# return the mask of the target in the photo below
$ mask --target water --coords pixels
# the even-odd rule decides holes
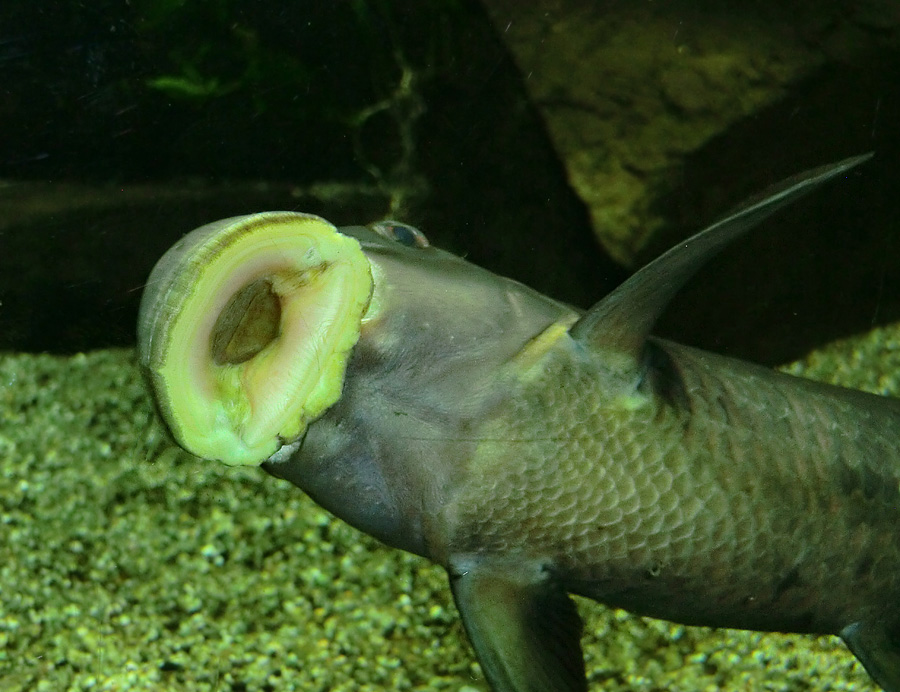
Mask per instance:
[[[180,454],[166,441],[134,362],[135,320],[143,285],[154,261],[185,232],[218,218],[268,209],[311,211],[342,225],[402,217],[424,229],[432,243],[568,302],[588,307],[643,261],[767,184],[809,166],[874,149],[875,159],[850,179],[794,210],[697,278],[661,326],[664,333],[696,345],[771,364],[788,362],[832,340],[900,320],[895,163],[900,152],[900,7],[893,1],[800,9],[777,3],[522,3],[494,0],[256,3],[251,1],[90,3],[5,0],[0,12],[0,690],[486,690],[439,568],[384,547],[329,516],[296,489],[252,469],[227,469]],[[634,617],[584,601],[586,661],[592,690],[876,689],[837,639],[688,628]],[[897,330],[887,330],[812,362],[811,375],[894,394],[892,348]]]

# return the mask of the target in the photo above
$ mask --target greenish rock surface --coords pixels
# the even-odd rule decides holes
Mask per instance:
[[[441,570],[416,557],[385,548],[322,511],[296,489],[256,471],[203,463],[170,448],[156,423],[130,350],[111,350],[73,356],[0,354],[0,689],[42,692],[152,690],[262,692],[279,690],[447,690],[469,692],[488,689],[466,641]],[[797,690],[877,690],[838,638],[782,635],[686,627],[636,617],[586,601],[578,601],[586,623],[584,640],[590,686],[608,691]],[[788,370],[886,394],[900,393],[900,328],[895,327],[826,348]]]
[[[595,233],[607,251],[622,264],[634,267],[647,243],[672,221],[659,208],[660,199],[673,191],[680,198],[685,162],[713,141],[736,135],[740,143],[733,168],[709,181],[708,203],[715,209],[741,179],[756,167],[769,171],[787,149],[795,152],[786,159],[795,162],[813,151],[812,162],[828,158],[821,140],[844,145],[834,151],[853,151],[877,145],[854,139],[839,118],[819,117],[811,127],[815,140],[788,131],[789,121],[817,110],[836,114],[856,99],[846,85],[835,82],[840,104],[831,96],[823,106],[807,96],[796,107],[796,112],[774,118],[767,134],[757,137],[740,127],[757,119],[776,104],[805,91],[804,81],[816,76],[826,81],[848,65],[862,65],[857,82],[880,69],[876,54],[895,56],[900,48],[900,12],[896,3],[888,0],[861,0],[853,4],[770,1],[740,3],[676,0],[665,2],[597,2],[593,0],[483,0],[494,26],[517,63],[530,98],[542,116],[572,185],[589,209]]]

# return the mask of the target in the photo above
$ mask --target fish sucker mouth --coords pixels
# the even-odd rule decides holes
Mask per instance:
[[[300,442],[308,424],[339,399],[349,356],[360,335],[360,324],[372,298],[372,270],[358,240],[340,233],[332,224],[316,216],[291,212],[268,212],[218,221],[191,232],[167,252],[152,270],[141,304],[138,331],[138,356],[164,421],[178,444],[195,456],[235,465],[259,465],[283,448]]]

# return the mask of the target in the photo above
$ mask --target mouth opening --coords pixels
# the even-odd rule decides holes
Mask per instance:
[[[149,279],[153,289],[142,308],[139,344],[141,362],[148,372],[166,425],[178,443],[193,455],[234,465],[258,465],[300,440],[308,424],[339,399],[348,358],[359,337],[362,318],[369,306],[373,283],[370,265],[357,240],[340,234],[333,225],[315,216],[288,212],[272,212],[226,220],[193,231],[162,258]]]

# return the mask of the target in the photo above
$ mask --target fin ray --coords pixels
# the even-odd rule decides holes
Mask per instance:
[[[645,341],[658,318],[674,295],[703,264],[734,240],[780,209],[824,183],[871,158],[872,154],[868,153],[813,169],[787,179],[773,186],[763,193],[748,200],[727,216],[675,246],[642,268],[587,312],[569,331],[573,338],[594,349],[611,350],[628,355],[635,366],[639,363]]]
[[[587,686],[580,640],[582,624],[574,603],[568,595],[551,581],[548,574],[536,564],[507,563],[485,566],[476,558],[451,560],[451,588],[466,630],[487,679],[495,692],[587,692]]]
[[[893,631],[881,624],[865,621],[851,623],[840,632],[841,637],[875,682],[887,692],[900,692],[900,639],[895,627]]]

